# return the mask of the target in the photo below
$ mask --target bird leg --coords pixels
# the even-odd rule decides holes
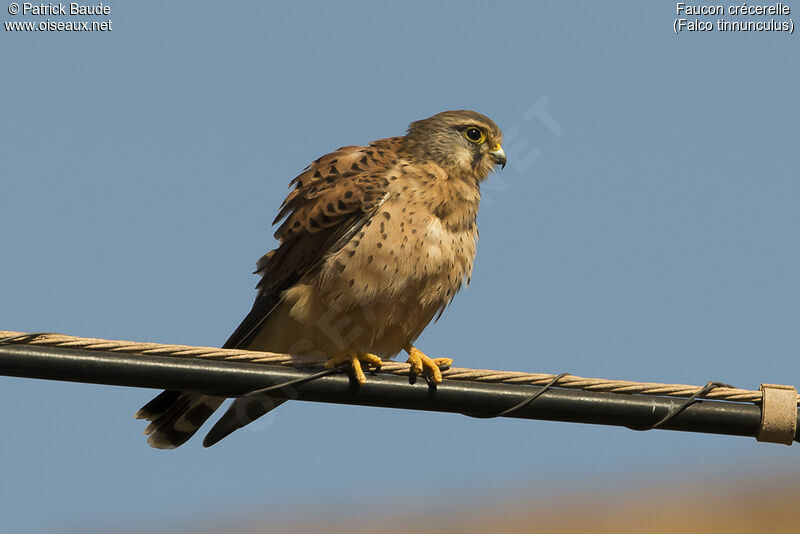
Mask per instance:
[[[411,373],[416,376],[423,374],[428,377],[433,384],[438,384],[442,382],[441,369],[445,369],[451,366],[454,361],[450,358],[440,358],[432,359],[415,347],[409,344],[405,349],[409,356],[408,362],[411,366]]]
[[[382,362],[381,358],[373,354],[368,353],[348,352],[333,357],[327,360],[325,364],[325,368],[332,368],[342,363],[349,362],[355,377],[359,384],[362,385],[366,383],[366,377],[362,369],[361,363],[362,361],[369,365],[373,366],[378,370],[381,366]]]

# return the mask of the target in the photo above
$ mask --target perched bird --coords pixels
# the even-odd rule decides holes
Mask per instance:
[[[449,358],[431,359],[412,345],[427,325],[442,312],[465,282],[469,284],[478,235],[476,220],[480,199],[480,184],[497,165],[506,165],[501,131],[490,118],[470,110],[447,111],[410,124],[406,136],[381,139],[364,146],[346,146],[316,160],[289,184],[291,189],[272,224],[283,221],[274,234],[281,244],[257,261],[258,293],[253,308],[223,347],[319,356],[331,367],[347,361],[360,384],[366,380],[361,364],[377,366],[405,349],[413,374],[423,374],[433,384],[441,382],[441,368],[453,363]],[[145,431],[150,445],[157,448],[174,448],[187,441],[223,402],[223,397],[165,390],[138,411],[135,417],[151,421]],[[244,407],[238,398],[206,437],[204,445],[209,446],[284,401],[274,397],[266,406]]]

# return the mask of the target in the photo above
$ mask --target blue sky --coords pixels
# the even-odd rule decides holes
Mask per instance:
[[[754,389],[761,382],[800,383],[800,287],[798,137],[798,36],[776,33],[673,33],[675,2],[417,2],[375,3],[111,2],[111,33],[0,32],[4,128],[0,132],[0,227],[2,231],[0,329],[218,346],[252,305],[255,260],[274,245],[269,226],[290,180],[313,159],[340,146],[403,133],[408,123],[446,109],[472,108],[491,117],[505,130],[509,165],[486,182],[479,221],[481,236],[472,284],[418,341],[427,354],[455,357],[456,365],[701,384],[712,378]],[[294,403],[208,450],[197,439],[172,452],[148,448],[133,413],[153,391],[1,378],[0,509],[8,532],[157,531],[166,525],[188,529],[226,517],[279,518],[306,503],[305,515],[332,513],[355,502],[387,508],[435,509],[437,500],[459,506],[507,495],[623,485],[632,480],[702,473],[744,476],[797,461],[795,450],[749,439],[515,420],[478,420],[452,415]],[[0,20],[41,20],[46,17],[10,17],[4,7]]]

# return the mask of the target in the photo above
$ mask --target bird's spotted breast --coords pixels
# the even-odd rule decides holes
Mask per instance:
[[[394,354],[416,338],[435,315],[447,305],[471,274],[477,237],[474,215],[465,217],[462,211],[472,213],[479,198],[472,198],[466,203],[456,195],[449,200],[454,204],[447,219],[442,219],[434,213],[434,199],[441,200],[443,185],[432,179],[421,183],[406,179],[398,186],[391,185],[377,212],[342,249],[328,257],[321,270],[316,291],[324,307],[353,310],[351,320],[359,322],[357,309],[369,309],[371,314],[380,315],[381,319],[373,324],[362,325],[369,335],[372,351]],[[450,219],[467,220],[467,223],[452,224]]]

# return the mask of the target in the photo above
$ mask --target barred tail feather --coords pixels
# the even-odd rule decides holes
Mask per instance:
[[[135,418],[151,421],[144,431],[151,446],[161,449],[173,449],[188,441],[223,402],[226,398],[222,397],[171,390],[165,390],[145,405],[135,414]],[[257,337],[261,329],[280,301],[280,288],[273,291],[262,290],[256,299],[250,312],[222,347],[247,349],[251,346],[253,338]],[[256,418],[259,416],[245,417],[246,422],[240,423],[238,418],[227,415],[220,425],[215,426],[213,443]],[[260,348],[274,346],[268,339]],[[261,414],[266,413],[269,409],[264,409]],[[275,406],[281,403],[276,401]]]
[[[203,424],[223,402],[225,398],[221,397],[176,391],[166,390],[150,401],[135,414],[135,418],[151,421],[143,433],[149,436],[147,442],[155,448],[164,449],[172,449],[181,445],[191,438]]]

